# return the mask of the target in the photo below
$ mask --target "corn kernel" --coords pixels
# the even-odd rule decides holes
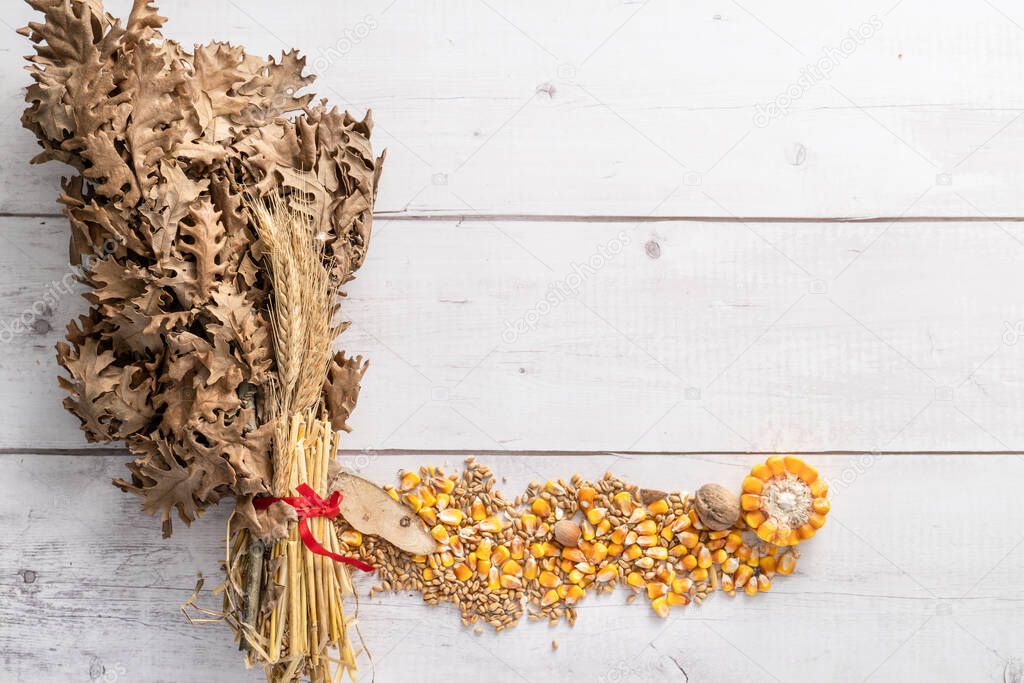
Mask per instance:
[[[413,555],[411,558],[415,563],[422,564],[426,563],[427,558],[423,555]]]
[[[438,491],[447,494],[451,494],[455,487],[456,481],[452,478],[440,478],[435,481],[435,486]]]
[[[808,522],[813,528],[818,529],[822,527],[825,523],[826,519],[824,515],[819,514],[815,513],[810,515]]]
[[[577,493],[577,498],[580,508],[585,511],[591,508],[596,497],[596,490],[591,487],[581,487]]]
[[[827,495],[828,489],[827,483],[823,480],[820,479],[810,484],[810,494],[816,498],[823,498]]]
[[[742,493],[751,494],[759,494],[763,491],[764,481],[754,476],[748,476],[743,479],[741,491],[742,489]]]
[[[735,589],[734,581],[732,576],[725,574],[719,578],[721,590],[731,594]]]
[[[698,567],[705,569],[710,568],[713,562],[711,554],[706,547],[702,546],[697,555],[698,563]]]
[[[623,545],[628,531],[626,525],[619,525],[611,534],[610,539],[612,543]]]
[[[447,544],[450,538],[447,530],[442,525],[438,524],[431,529],[431,536],[437,541],[442,544]]]
[[[738,569],[739,565],[739,559],[735,557],[729,557],[726,561],[722,563],[721,568],[724,573],[729,574],[733,574]]]
[[[613,496],[613,501],[621,512],[627,515],[631,514],[634,508],[634,505],[632,497],[628,491],[620,491]]]
[[[665,595],[667,591],[667,586],[660,582],[651,582],[646,585],[646,590],[648,598],[651,599],[657,598]]]
[[[531,505],[531,509],[538,517],[545,518],[551,513],[551,507],[547,500],[543,498],[537,497],[533,501]]]
[[[418,512],[423,506],[422,501],[419,496],[415,493],[410,492],[405,494],[404,498],[406,503],[414,512]]]
[[[658,537],[655,535],[647,535],[637,537],[637,545],[645,548],[652,547],[658,544]]]
[[[363,536],[360,532],[353,530],[343,531],[340,537],[341,541],[351,548],[362,546]]]
[[[546,553],[545,549],[546,543],[542,542],[535,542],[530,544],[530,553],[533,557],[538,558],[544,557]]]
[[[402,491],[410,491],[418,486],[421,481],[420,475],[413,471],[407,471],[401,474],[400,485]]]
[[[450,567],[454,564],[455,560],[454,556],[449,551],[443,551],[440,555],[441,565],[446,568]]]
[[[595,574],[596,570],[595,566],[587,562],[580,562],[575,564],[575,569],[580,571],[586,575],[590,575]]]
[[[733,577],[735,582],[736,588],[742,588],[753,575],[753,569],[747,565],[743,564],[737,569]]]
[[[660,617],[664,618],[668,616],[670,611],[670,608],[666,597],[660,597],[655,599],[651,603],[652,608]]]
[[[658,569],[655,573],[656,578],[667,586],[670,586],[676,578],[676,572],[671,566],[666,563],[660,564]]]
[[[577,584],[581,582],[584,576],[582,572],[575,568],[574,568],[568,573],[568,578],[569,582],[573,584]]]
[[[443,524],[454,526],[458,525],[463,521],[464,516],[461,510],[454,508],[448,508],[441,511],[438,517]]]
[[[602,520],[596,525],[595,529],[595,533],[597,537],[602,537],[609,533],[612,527],[611,522],[608,518]]]
[[[769,556],[761,557],[758,565],[761,571],[771,574],[775,573],[777,569],[777,563],[775,557]]]
[[[727,552],[732,553],[742,545],[742,536],[738,533],[732,532],[727,536],[724,548]]]
[[[430,581],[434,578],[435,574],[433,569],[428,567],[423,569],[422,573],[422,577],[423,581]]]
[[[488,590],[494,591],[501,588],[500,578],[500,574],[497,567],[491,567],[488,573]]]
[[[771,582],[769,577],[764,574],[759,574],[757,578],[757,582],[758,590],[762,592],[770,590],[771,586]]]
[[[634,560],[642,556],[644,551],[639,545],[629,545],[625,550],[625,555],[628,559],[632,559]]]
[[[825,498],[815,498],[812,503],[812,509],[817,513],[821,515],[827,514],[830,510],[830,505],[829,501]]]
[[[789,575],[795,570],[796,562],[795,556],[790,553],[788,553],[778,558],[776,570],[779,574],[785,575]]]
[[[682,563],[683,567],[687,570],[692,570],[696,568],[698,564],[698,559],[694,554],[688,554],[682,558]]]
[[[454,567],[454,573],[456,577],[459,581],[465,581],[469,579],[473,572],[471,568],[465,563],[460,563]]]
[[[562,581],[557,575],[549,571],[542,571],[538,577],[538,581],[541,586],[547,588],[554,588],[561,585]]]
[[[664,498],[653,502],[646,507],[651,514],[658,515],[666,514],[670,508],[667,500]]]
[[[641,573],[634,571],[628,574],[626,578],[626,583],[631,586],[635,588],[643,588],[645,584],[644,578]]]
[[[513,537],[509,544],[510,558],[517,560],[523,560],[525,548],[525,543],[519,535]]]
[[[484,538],[479,541],[475,551],[478,558],[482,560],[490,560],[492,555],[493,543],[490,538]]]
[[[681,578],[676,578],[671,584],[673,592],[679,594],[685,594],[693,587],[693,579],[683,577]]]
[[[653,519],[648,519],[636,525],[635,530],[640,535],[652,535],[657,533],[657,524]]]
[[[569,604],[574,604],[586,594],[583,588],[577,585],[568,586],[564,600]]]
[[[699,541],[699,537],[696,533],[685,531],[678,535],[678,539],[686,548],[691,549],[695,548]]]
[[[633,530],[629,530],[626,534],[624,541],[624,545],[629,546],[633,545],[636,543],[638,536],[637,532]]]
[[[656,560],[666,560],[668,556],[668,549],[662,546],[649,547],[645,552],[645,555]]]
[[[524,579],[531,580],[538,578],[539,569],[537,561],[533,557],[529,557],[526,561],[524,567]]]
[[[611,557],[616,557],[620,556],[624,552],[624,547],[620,544],[612,543],[608,545],[608,555]]]
[[[437,519],[436,510],[432,507],[422,507],[417,513],[422,520],[429,526],[435,526],[437,523]]]
[[[491,558],[491,560],[495,565],[500,566],[504,564],[511,556],[510,550],[504,545],[500,545],[494,549]]]
[[[532,536],[535,533],[538,527],[538,520],[537,516],[531,513],[525,513],[520,517],[524,532]],[[475,512],[474,514],[474,519],[476,519]]]
[[[520,589],[524,586],[522,580],[518,577],[506,574],[502,574],[499,578],[499,583],[502,588],[509,589]]]
[[[595,542],[588,553],[586,553],[588,561],[593,564],[599,564],[608,556],[608,548],[603,542]]]
[[[607,509],[603,507],[592,507],[587,510],[585,514],[587,521],[594,525],[598,524],[607,517]]]
[[[765,464],[770,470],[773,476],[782,476],[786,474],[785,459],[780,456],[771,456],[766,459]]]
[[[674,538],[674,534],[670,527],[666,526],[660,531],[659,535],[667,541],[671,542]]]
[[[644,556],[638,559],[634,562],[635,566],[644,569],[649,569],[653,568],[655,560],[653,558]]]
[[[514,576],[522,576],[523,572],[522,566],[515,560],[510,559],[502,565],[502,573]]]
[[[682,595],[674,593],[669,593],[666,597],[668,605],[677,606],[684,606],[690,604],[690,599],[688,595]]]
[[[761,496],[756,494],[742,494],[740,498],[741,508],[744,511],[755,511],[760,509],[761,505]]]
[[[746,582],[744,586],[744,590],[747,595],[753,596],[758,593],[758,583],[756,579],[753,579]]]
[[[562,557],[572,561],[573,563],[585,561],[586,557],[583,552],[583,551],[578,548],[564,547],[561,552]]]
[[[544,595],[541,601],[541,606],[548,606],[553,604],[559,600],[559,596],[557,590],[553,589],[549,589]]]
[[[709,575],[708,569],[704,568],[698,568],[691,571],[689,575],[692,580],[696,582],[706,581],[708,579]]]
[[[473,521],[479,522],[486,518],[486,510],[482,501],[477,496],[471,504],[471,517]]]
[[[580,526],[582,538],[587,541],[591,541],[595,539],[596,535],[595,527],[588,521],[584,519]]]
[[[728,553],[723,549],[717,549],[712,554],[712,560],[714,564],[721,565],[729,559]]]
[[[498,532],[502,530],[503,524],[499,518],[495,516],[491,516],[478,523],[478,528],[484,532]]]
[[[629,520],[628,520],[630,524],[636,524],[643,520],[647,517],[647,512],[646,508],[642,507],[636,507],[630,515]]]
[[[450,495],[442,492],[437,494],[437,500],[435,506],[438,510],[442,510],[448,508],[450,505]]]
[[[692,526],[692,522],[688,515],[682,515],[675,520],[671,525],[671,531],[677,534],[688,529]]]
[[[805,540],[815,536],[816,530],[813,526],[808,523],[800,527],[797,531],[797,533],[801,539]]]
[[[603,567],[597,572],[595,580],[599,583],[605,583],[610,582],[617,578],[618,574],[618,570],[615,564],[610,564]]]
[[[477,560],[477,572],[480,576],[485,577],[488,575],[492,567],[492,563],[488,560]]]
[[[568,594],[569,588],[571,584],[564,583],[556,589],[559,598],[564,600]]]

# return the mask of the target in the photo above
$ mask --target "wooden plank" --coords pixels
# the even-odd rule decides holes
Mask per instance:
[[[509,633],[477,635],[461,627],[453,607],[426,608],[414,594],[362,599],[359,622],[376,660],[378,681],[407,681],[445,671],[459,679],[474,671],[492,671],[496,680],[880,680],[953,680],[998,681],[1024,658],[1018,634],[1024,629],[1024,588],[1017,569],[1024,556],[1016,489],[1024,465],[1018,457],[965,455],[942,456],[827,456],[814,460],[833,487],[833,510],[823,531],[805,546],[795,575],[777,578],[773,590],[756,598],[715,596],[702,606],[676,609],[668,622],[656,619],[642,601],[626,606],[626,591],[583,601],[575,629],[525,622]],[[226,505],[166,541],[159,539],[159,522],[138,512],[137,500],[108,486],[108,479],[123,473],[120,457],[44,457],[20,454],[0,456],[0,481],[20,495],[0,500],[5,553],[0,554],[0,616],[7,627],[0,677],[12,681],[96,680],[179,681],[184,661],[191,680],[260,680],[259,673],[245,674],[223,625],[188,626],[178,611],[201,570],[215,584],[222,552]],[[482,459],[507,481],[499,487],[513,493],[532,479],[580,474],[596,478],[608,467],[640,484],[691,488],[711,480],[735,486],[756,457],[662,456],[614,457],[598,453],[586,458],[507,455]],[[379,481],[390,480],[397,468],[426,464],[425,456],[412,454],[343,461]],[[441,456],[432,461],[458,470],[460,458]],[[372,581],[358,576],[358,589],[365,593]]]
[[[471,214],[846,217],[883,216],[1024,216],[1024,171],[1018,161],[1024,150],[1024,45],[1018,37],[1024,14],[1006,3],[978,7],[953,0],[870,0],[861,3],[780,1],[764,7],[701,1],[688,3],[394,3],[388,0],[304,3],[301,13],[273,0],[221,3],[184,0],[169,8],[168,34],[187,45],[222,38],[264,54],[295,46],[306,52],[321,95],[356,112],[374,108],[376,145],[390,148],[378,209],[383,212]],[[0,139],[0,212],[54,213],[60,166],[28,167],[36,146],[27,131],[15,131],[27,78],[17,58],[29,51],[27,42],[12,31],[33,17],[27,5],[7,3],[0,48],[7,56],[0,71],[0,120],[13,128]],[[107,3],[124,17],[128,1]]]
[[[1024,226],[993,227],[959,223],[877,224],[527,223],[520,222],[380,221],[368,258],[343,307],[353,326],[340,343],[372,360],[345,449],[374,449],[638,451],[1024,450],[1024,343],[1024,305],[1018,293],[1024,286]],[[4,425],[0,448],[75,448],[85,445],[75,420],[61,410],[53,346],[84,302],[66,289],[71,272],[64,262],[65,227],[60,219],[0,219],[0,330],[5,351],[0,358],[0,420]]]

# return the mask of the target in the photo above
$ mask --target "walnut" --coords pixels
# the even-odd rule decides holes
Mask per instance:
[[[695,496],[695,507],[699,517],[704,526],[714,531],[719,531],[731,528],[738,521],[740,514],[740,501],[738,496],[732,491],[718,484],[705,484],[698,489]]]
[[[555,523],[553,530],[555,540],[562,545],[566,547],[577,547],[581,534],[580,526],[575,521],[563,519]]]

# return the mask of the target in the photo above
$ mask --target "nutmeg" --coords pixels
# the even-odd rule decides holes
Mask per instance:
[[[719,531],[729,529],[738,521],[740,514],[740,497],[732,491],[718,484],[707,484],[702,486],[696,491],[695,500],[695,508],[702,524],[707,528],[713,531]]]
[[[564,547],[577,547],[581,533],[580,527],[575,521],[564,519],[555,523],[553,529],[554,539]]]

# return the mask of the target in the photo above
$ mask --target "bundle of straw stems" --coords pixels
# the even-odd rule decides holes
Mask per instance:
[[[269,552],[269,566],[276,567],[275,575],[266,578],[284,589],[272,609],[260,615],[249,636],[257,645],[249,649],[263,662],[271,683],[292,681],[303,675],[316,683],[341,681],[347,672],[352,679],[356,672],[355,654],[349,634],[350,621],[344,613],[343,598],[354,593],[348,566],[311,552],[300,540],[296,524],[290,524],[289,536],[274,543]],[[306,483],[325,499],[328,494],[328,465],[335,451],[336,439],[329,420],[318,419],[310,414],[292,415],[288,440],[291,476],[288,487],[281,495],[296,496],[298,484]],[[309,528],[325,548],[336,553],[342,552],[333,522],[323,518],[308,519]],[[247,547],[239,547],[241,553],[249,552]]]
[[[307,484],[323,498],[328,498],[328,468],[337,451],[338,439],[323,405],[322,393],[331,355],[331,345],[340,328],[334,323],[337,286],[315,217],[321,213],[292,196],[273,195],[246,201],[266,253],[265,264],[272,286],[271,317],[278,382],[273,388],[269,409],[275,424],[272,491],[275,498],[297,496],[296,486]],[[232,536],[229,520],[225,611],[236,616],[232,620],[250,664],[255,660],[263,665],[270,683],[286,683],[304,676],[315,683],[335,683],[356,673],[355,656],[349,634],[352,621],[343,611],[343,597],[355,594],[347,566],[310,551],[300,539],[297,523],[290,523],[287,537],[274,541],[268,550],[245,529]],[[321,517],[306,520],[311,531],[324,548],[337,554],[343,552],[332,521]]]

